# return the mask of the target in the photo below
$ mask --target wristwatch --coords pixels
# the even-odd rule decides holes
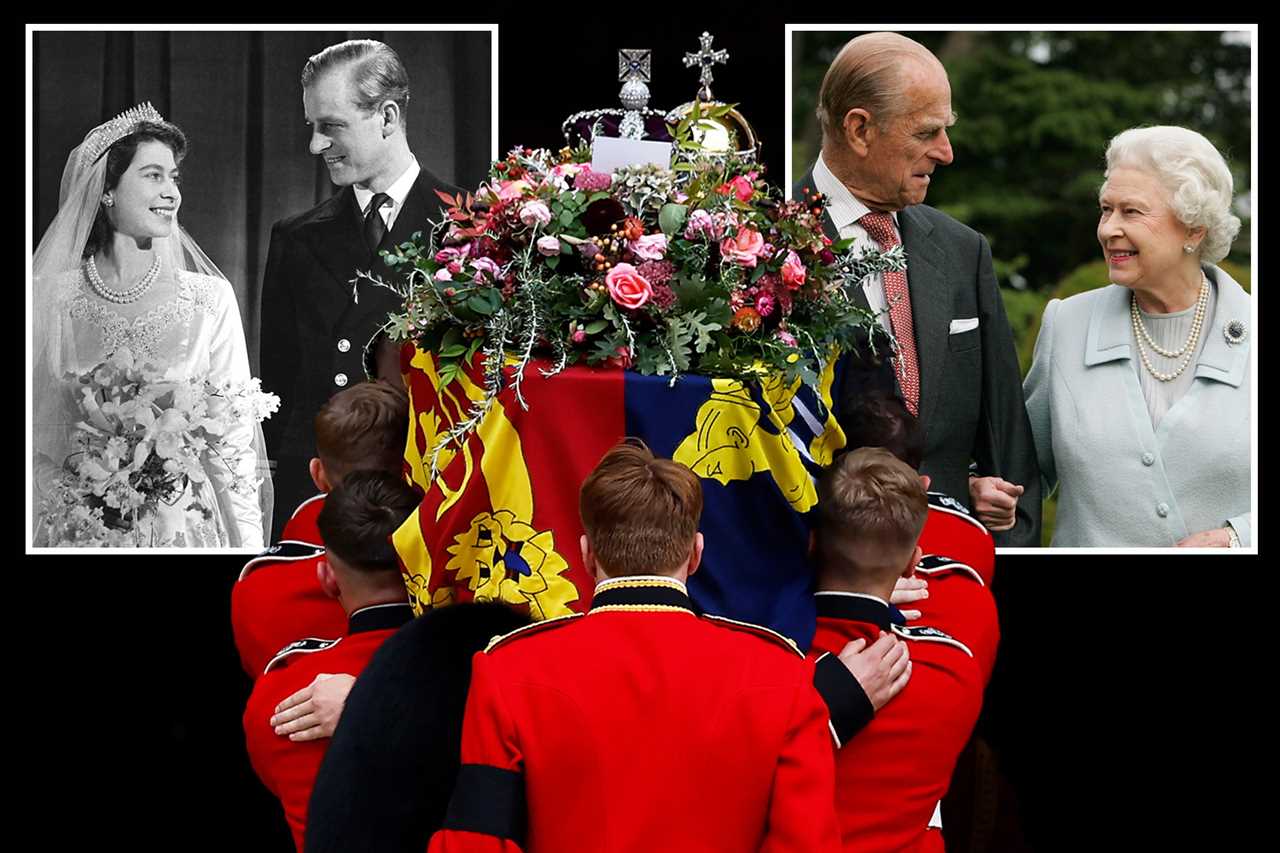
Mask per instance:
[[[1243,546],[1237,533],[1232,525],[1228,524],[1225,527],[1228,533],[1229,539],[1229,543],[1228,547],[1233,548],[1239,548]]]

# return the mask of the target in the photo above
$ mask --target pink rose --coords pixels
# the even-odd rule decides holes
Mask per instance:
[[[760,232],[748,227],[742,227],[734,237],[726,238],[720,244],[721,255],[724,260],[731,261],[745,267],[754,268],[757,263],[757,259],[764,247],[764,240]]]
[[[560,254],[560,242],[558,238],[553,236],[548,235],[539,238],[535,243],[538,252],[545,256],[550,257]]]
[[[639,239],[628,242],[629,247],[636,256],[643,260],[656,261],[664,258],[667,250],[667,238],[663,233],[642,235]]]
[[[797,253],[793,250],[788,250],[787,256],[781,269],[781,274],[784,284],[793,289],[801,287],[806,281],[807,272]]]
[[[579,328],[572,332],[571,338],[574,343],[583,343],[586,339],[586,333],[584,329]]]
[[[620,262],[608,272],[605,281],[608,291],[615,302],[622,307],[630,309],[641,308],[651,297],[653,292],[650,283],[638,273],[632,265]]]
[[[466,243],[461,245],[444,247],[436,253],[435,260],[440,263],[446,264],[451,261],[464,259],[468,257],[471,249],[471,243]]]
[[[527,226],[544,225],[551,221],[551,212],[545,203],[539,200],[527,202],[520,210],[519,215],[521,222]]]
[[[497,195],[500,200],[507,201],[513,200],[519,198],[528,187],[528,183],[522,180],[503,182],[498,188]]]
[[[487,273],[491,278],[496,280],[501,273],[501,269],[497,263],[487,257],[478,257],[471,261],[472,268],[476,271],[473,277],[473,281],[477,284],[484,284],[484,274]]]
[[[435,274],[434,278],[438,281],[452,281],[453,277],[453,274],[448,267],[441,267]]]

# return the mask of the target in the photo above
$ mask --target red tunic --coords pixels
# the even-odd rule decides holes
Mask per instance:
[[[282,657],[255,684],[244,711],[243,720],[247,750],[253,768],[268,789],[280,800],[298,851],[302,851],[308,801],[321,762],[330,742],[328,738],[295,743],[286,736],[276,735],[269,723],[277,705],[287,697],[309,685],[319,673],[343,673],[358,676],[382,642],[413,616],[408,603],[363,608],[352,614],[347,636],[319,648],[304,647]]]
[[[682,585],[668,578],[618,578],[598,585],[589,614],[550,620],[510,634],[475,657],[463,731],[462,768],[443,828],[432,839],[430,851],[591,851],[597,853],[628,851],[821,851],[839,845],[833,808],[833,761],[826,709],[812,685],[813,669],[787,639],[755,626],[695,615]]]
[[[937,492],[928,492],[929,510],[925,526],[920,536],[919,545],[925,555],[934,554],[945,555],[967,564],[977,570],[986,584],[990,584],[994,573],[995,549],[994,540],[990,531],[956,500],[947,495]]]
[[[280,540],[298,541],[316,545],[324,545],[318,529],[317,522],[318,516],[324,505],[326,494],[320,493],[302,502],[295,510],[282,529]]]
[[[942,851],[941,833],[927,827],[948,787],[955,764],[975,725],[981,705],[984,681],[977,662],[963,642],[935,628],[892,626],[892,631],[909,642],[914,673],[902,692],[877,712],[872,721],[838,752],[836,800],[843,840],[843,850],[876,853],[887,851]],[[878,598],[850,593],[820,592],[817,597],[818,621],[811,657],[837,652],[849,641],[861,637],[873,643],[881,630],[891,630],[889,606]]]
[[[929,597],[911,605],[922,611],[918,624],[934,626],[957,638],[961,638],[973,653],[983,675],[984,684],[990,680],[1000,636],[1000,631],[995,601],[989,587],[983,581],[981,574],[970,566],[948,558],[933,555],[924,557],[916,569],[917,575],[929,581]]]
[[[232,590],[231,601],[231,618],[234,638],[245,671],[254,679],[261,675],[268,662],[287,644],[305,638],[330,639],[344,635],[348,623],[341,605],[324,591],[317,578],[317,564],[324,556],[324,547],[295,542],[282,542],[269,548],[247,563]]]

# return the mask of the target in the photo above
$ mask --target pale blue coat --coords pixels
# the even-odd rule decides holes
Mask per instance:
[[[1168,547],[1190,534],[1231,524],[1244,546],[1251,544],[1250,463],[1250,365],[1254,336],[1250,296],[1220,268],[1206,265],[1205,272],[1218,289],[1215,317],[1207,319],[1202,334],[1207,336],[1188,391],[1169,410],[1154,431],[1135,369],[1143,369],[1132,343],[1128,289],[1114,284],[1050,303],[1046,306],[1032,366],[1024,382],[1024,395],[1046,490],[1060,486],[1053,545],[1084,547]],[[1242,343],[1229,344],[1222,330],[1229,319],[1243,320],[1249,333]]]

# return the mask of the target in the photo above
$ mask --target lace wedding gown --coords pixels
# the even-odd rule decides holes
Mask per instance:
[[[127,346],[138,363],[148,361],[166,370],[166,379],[210,378],[215,384],[223,378],[244,383],[251,376],[240,315],[233,289],[227,281],[209,275],[167,268],[146,293],[134,302],[122,305],[105,301],[92,290],[82,269],[59,273],[55,282],[61,326],[58,360],[63,372],[83,373]],[[257,495],[231,489],[235,471],[255,471],[265,466],[256,421],[242,420],[223,440],[232,451],[220,458],[208,453],[201,455],[207,482],[189,484],[185,493],[172,505],[161,504],[157,515],[139,523],[134,536],[139,547],[263,547],[263,509]],[[43,431],[65,431],[81,417],[69,385],[64,381],[60,388],[33,388],[33,395],[55,394],[54,405],[36,407],[47,422],[34,424],[37,436]],[[36,465],[47,475],[51,468],[61,467],[64,460],[37,455]],[[211,517],[187,509],[191,497],[202,498],[201,503],[216,508]]]

